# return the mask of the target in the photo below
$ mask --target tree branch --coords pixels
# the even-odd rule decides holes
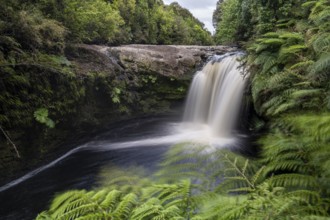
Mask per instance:
[[[6,138],[13,147],[15,151],[18,158],[21,158],[16,146],[10,138],[9,136],[1,126],[0,124],[0,129]]]

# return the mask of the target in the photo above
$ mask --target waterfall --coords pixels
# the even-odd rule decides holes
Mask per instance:
[[[217,56],[207,63],[203,69],[195,74],[189,91],[184,114],[184,121],[186,122],[186,126],[195,127],[207,127],[212,137],[230,138],[232,135],[232,131],[236,123],[240,109],[241,103],[246,81],[246,77],[244,77],[239,67],[240,63],[236,60],[241,54],[235,54],[233,55]]]

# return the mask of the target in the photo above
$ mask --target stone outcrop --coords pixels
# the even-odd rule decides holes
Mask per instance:
[[[88,49],[95,52],[99,52],[107,57],[107,65],[112,64],[110,68],[118,70],[125,71],[132,73],[151,73],[160,74],[166,76],[175,76],[177,77],[194,72],[197,67],[207,60],[207,58],[213,55],[220,55],[229,52],[237,51],[237,48],[224,46],[200,46],[154,45],[127,45],[115,47],[111,47],[91,45],[81,45],[84,49]]]

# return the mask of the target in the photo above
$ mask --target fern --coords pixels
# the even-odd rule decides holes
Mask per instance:
[[[52,203],[48,212],[44,212],[40,215],[38,215],[37,219],[43,219],[47,217],[54,219],[103,219],[107,217],[113,216],[119,219],[123,219],[128,218],[131,213],[132,208],[134,207],[137,202],[137,198],[135,194],[130,194],[123,196],[119,198],[120,193],[117,191],[105,191],[107,190],[85,192],[87,191],[84,190],[80,191],[70,191],[60,195],[55,198]]]
[[[293,71],[300,73],[304,73],[306,70],[307,69],[315,62],[311,60],[308,60],[304,61],[298,62],[293,65],[289,68],[292,72]]]
[[[263,44],[268,45],[270,47],[275,47],[273,48],[279,47],[286,41],[281,40],[283,39],[275,38],[264,38],[266,39],[261,38],[256,41],[259,42]]]
[[[318,53],[318,54],[330,52],[330,36],[326,33],[321,34],[315,35],[312,40],[312,44],[314,51]]]
[[[303,189],[307,187],[312,187],[316,190],[321,183],[322,186],[322,176],[329,178],[329,173],[327,167],[330,155],[327,143],[329,139],[328,135],[330,131],[330,119],[328,114],[315,116],[310,115],[290,116],[282,117],[275,125],[275,133],[263,138],[260,142],[264,147],[264,160],[267,164],[265,171],[269,175],[285,172],[287,173],[273,176],[273,184],[288,187],[294,187]]]
[[[302,34],[301,33],[293,32],[283,32],[285,33],[281,33],[279,37],[280,39],[284,39],[287,45],[291,45],[303,43],[304,42],[304,38]]]
[[[314,7],[317,2],[318,1],[312,0],[313,1],[310,0],[306,2],[301,5],[302,7],[312,9],[310,8]]]
[[[280,36],[279,33],[275,32],[267,32],[266,34],[262,35],[262,37],[267,38],[278,38]]]
[[[185,219],[180,216],[180,212],[181,212],[179,208],[175,206],[170,206],[166,208],[162,206],[160,201],[156,198],[152,198],[142,205],[136,209],[135,209],[133,214],[132,219],[140,220],[149,219],[157,220],[157,219],[161,220],[182,219]]]
[[[277,68],[275,68],[277,63],[277,55],[273,53],[267,52],[263,52],[257,56],[253,62],[254,65],[262,65],[262,69],[260,73],[261,74],[271,73],[273,74],[277,72]]]
[[[259,168],[259,164],[255,163],[250,164],[250,161],[239,157],[230,153],[221,151],[217,153],[222,156],[223,166],[223,172],[224,178],[221,183],[217,186],[215,190],[219,192],[241,192],[239,193],[254,191],[262,175],[260,174],[264,171],[264,167]],[[217,172],[217,176],[221,174]]]
[[[300,44],[296,44],[298,45],[292,45],[288,47],[282,47],[279,53],[279,60],[282,62],[288,62],[288,58],[289,59],[297,58],[294,56],[299,56],[301,52],[307,49],[307,46]]]
[[[133,209],[137,203],[138,198],[135,194],[131,193],[125,195],[120,202],[120,203],[117,204],[117,208],[114,210],[113,215],[118,219],[128,219],[132,213]]]
[[[330,53],[327,53],[323,55],[311,66],[310,71],[309,77],[314,78],[316,78],[322,81],[325,80],[329,79],[329,74],[328,74],[330,70]]]

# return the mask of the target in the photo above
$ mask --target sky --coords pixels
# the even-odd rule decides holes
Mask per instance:
[[[218,0],[163,0],[164,4],[169,4],[173,2],[177,2],[183,7],[189,9],[190,12],[197,18],[202,22],[204,23],[206,28],[213,34],[214,30],[212,23],[212,18],[213,12],[216,8],[216,4]]]

